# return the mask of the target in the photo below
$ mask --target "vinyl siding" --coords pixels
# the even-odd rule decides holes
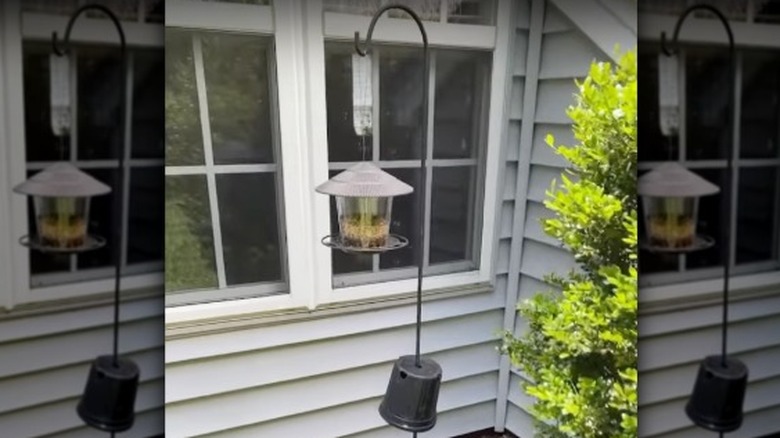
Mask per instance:
[[[718,354],[720,350],[720,335],[721,307],[716,305],[692,309],[645,315],[640,315],[639,368],[640,423],[639,435],[645,437],[694,437],[705,436],[705,431],[694,427],[683,411],[695,381],[700,360],[707,355]],[[780,285],[777,294],[768,297],[733,302],[730,306],[729,352],[747,365],[749,370],[749,382],[744,405],[745,417],[742,427],[728,436],[753,437],[780,431],[777,419],[780,414],[780,369],[777,365],[780,360]]]
[[[106,434],[85,426],[76,413],[76,405],[83,390],[92,360],[99,355],[110,354],[112,350],[112,306],[100,306],[91,308],[51,313],[19,318],[0,318],[0,357],[7,358],[0,363],[0,410],[0,427],[3,436],[24,437],[49,436],[79,438],[102,436]],[[149,437],[163,432],[164,383],[162,318],[163,314],[163,299],[159,298],[130,301],[123,304],[120,337],[120,354],[135,361],[140,369],[140,384],[136,401],[136,420],[132,429],[121,435],[129,437]]]
[[[526,324],[514,311],[516,303],[550,288],[543,280],[546,275],[554,272],[562,274],[576,267],[572,257],[557,240],[545,234],[542,228],[542,220],[553,215],[544,205],[547,193],[554,181],[559,181],[568,163],[544,142],[547,135],[552,133],[557,144],[574,145],[571,122],[565,111],[574,101],[574,95],[577,91],[575,80],[585,78],[592,60],[609,60],[551,1],[532,2],[532,6],[542,10],[530,11],[533,22],[528,30],[518,29],[516,40],[530,51],[537,51],[537,56],[530,52],[523,62],[523,68],[515,68],[514,85],[524,89],[512,91],[511,113],[507,136],[507,175],[513,178],[514,192],[511,199],[520,199],[522,204],[513,204],[510,212],[502,212],[506,217],[519,218],[503,232],[516,236],[510,257],[515,262],[509,268],[509,277],[516,276],[514,299],[507,303],[507,309],[513,321],[507,328],[520,335],[526,330]],[[520,385],[525,380],[515,368],[507,366],[504,372],[508,373],[504,428],[523,438],[534,436],[533,420],[529,412],[534,400],[525,394]],[[517,72],[525,73],[525,77],[518,77]]]

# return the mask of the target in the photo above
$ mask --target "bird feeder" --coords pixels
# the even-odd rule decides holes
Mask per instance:
[[[378,253],[403,247],[409,243],[407,238],[390,233],[390,228],[393,197],[412,193],[414,188],[368,162],[361,162],[338,174],[316,188],[317,192],[334,196],[336,201],[339,227],[339,234],[325,237],[322,241],[325,245],[347,252],[355,252]]]
[[[111,191],[110,187],[66,162],[59,162],[34,175],[26,181],[16,186],[13,191],[21,194],[32,196],[36,228],[36,235],[22,237],[21,243],[31,248],[46,252],[79,252],[100,247],[105,244],[105,239],[88,234],[89,210],[91,197],[106,194]]]
[[[696,226],[698,219],[698,206],[700,197],[720,192],[719,187],[674,162],[666,162],[639,178],[638,183],[638,192],[642,197],[647,238],[644,246],[651,251],[666,252],[682,252],[703,249],[711,246],[715,243],[710,237],[697,235]]]

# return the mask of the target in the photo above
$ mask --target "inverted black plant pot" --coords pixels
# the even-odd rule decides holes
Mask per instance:
[[[746,390],[748,375],[748,368],[738,359],[727,357],[724,365],[721,356],[708,356],[701,362],[697,377],[692,394],[685,408],[688,416],[697,426],[713,431],[725,432],[734,431],[741,426],[743,418],[743,403]]]
[[[117,432],[126,430],[132,427],[134,420],[134,406],[137,392],[139,377],[139,369],[135,363],[128,359],[118,358],[116,365],[112,355],[98,357],[92,364],[84,391],[77,407],[78,416],[87,424],[102,431]]]
[[[436,422],[436,408],[442,375],[442,369],[435,361],[425,358],[421,358],[419,368],[415,363],[415,356],[410,355],[401,357],[395,362],[387,389],[379,409],[379,413],[387,423],[400,429],[412,432],[423,432],[432,429]]]

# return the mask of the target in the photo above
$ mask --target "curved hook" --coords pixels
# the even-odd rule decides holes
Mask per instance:
[[[111,10],[104,6],[99,4],[88,4],[79,8],[76,12],[72,14],[67,24],[64,38],[62,42],[63,48],[58,40],[58,35],[55,30],[52,34],[52,51],[58,56],[63,56],[69,53],[70,49],[70,37],[72,29],[76,21],[81,14],[86,11],[92,9],[98,10],[104,13],[111,20],[115,27],[119,36],[121,49],[124,54],[125,47],[125,37],[124,32],[118,18]]]
[[[412,17],[419,28],[425,50],[427,50],[428,44],[427,34],[420,18],[412,9],[404,5],[398,5],[390,4],[379,9],[374,15],[369,26],[365,43],[366,49],[362,49],[360,42],[360,35],[359,30],[355,32],[354,37],[355,51],[361,56],[365,56],[369,54],[371,50],[371,42],[375,24],[383,13],[391,9],[397,9],[402,10]]]
[[[713,6],[705,4],[698,4],[692,6],[685,10],[676,23],[671,44],[675,47],[670,48],[666,36],[666,32],[661,32],[661,51],[667,56],[673,56],[678,52],[677,48],[679,35],[682,25],[685,20],[693,11],[702,9],[711,12],[718,18],[725,29],[728,37],[730,50],[734,50],[734,41],[732,29],[728,22],[728,20],[720,10]]]

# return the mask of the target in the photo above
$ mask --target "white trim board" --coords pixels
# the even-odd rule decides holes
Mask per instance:
[[[556,7],[598,47],[603,53],[616,62],[620,60],[620,53],[615,53],[615,44],[619,45],[621,53],[636,47],[637,33],[628,27],[599,2],[595,0],[549,0]]]

